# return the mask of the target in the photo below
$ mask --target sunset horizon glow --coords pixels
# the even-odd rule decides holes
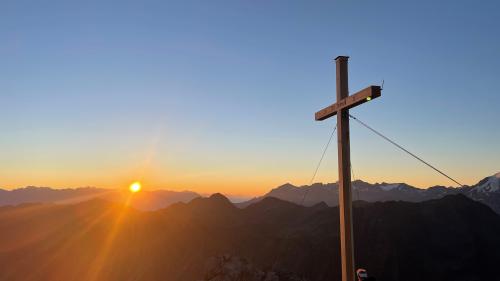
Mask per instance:
[[[381,98],[371,100],[369,106],[353,108],[351,113],[461,183],[469,186],[500,170],[498,115],[499,95],[495,94],[498,77],[500,37],[492,35],[490,27],[497,25],[496,2],[466,3],[458,5],[428,1],[401,3],[353,3],[333,1],[318,3],[273,1],[264,3],[242,2],[187,3],[183,1],[154,1],[100,4],[81,2],[63,3],[49,1],[43,5],[6,4],[0,13],[0,34],[4,35],[0,49],[0,104],[5,105],[0,112],[2,135],[0,139],[0,188],[11,189],[33,185],[57,188],[91,186],[124,190],[137,178],[147,187],[178,191],[189,190],[202,194],[220,192],[226,194],[257,196],[287,182],[300,186],[309,184],[323,149],[335,125],[335,119],[315,122],[314,113],[325,106],[336,102],[335,56],[349,56],[349,92],[354,93],[370,85],[384,85]],[[372,182],[402,182],[422,188],[438,185],[455,186],[453,182],[406,155],[355,122],[350,123],[352,178]],[[314,181],[326,183],[338,181],[337,148],[333,140]]]

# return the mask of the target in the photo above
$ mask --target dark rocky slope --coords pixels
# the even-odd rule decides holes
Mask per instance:
[[[0,208],[0,280],[200,280],[205,276],[207,263],[211,258],[226,254],[243,258],[263,272],[286,272],[312,280],[340,280],[338,209],[322,203],[311,207],[304,207],[273,198],[267,198],[244,209],[236,208],[222,195],[214,195],[209,198],[199,198],[187,203],[179,203],[155,212],[141,212],[101,200],[95,200],[72,205],[27,205]],[[500,217],[488,207],[461,195],[451,195],[440,199],[417,203],[398,202],[369,203],[356,201],[354,210],[356,255],[357,266],[365,268],[379,280],[469,280],[495,280],[496,266],[500,256]]]

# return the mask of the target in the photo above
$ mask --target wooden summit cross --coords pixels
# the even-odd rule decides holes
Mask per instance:
[[[339,202],[341,250],[342,281],[354,281],[355,279],[352,214],[351,175],[350,164],[349,110],[349,109],[378,97],[381,96],[381,86],[370,86],[360,91],[353,95],[349,96],[348,85],[348,56],[340,56],[335,59],[336,63],[336,84],[337,102],[315,113],[315,120],[320,121],[337,115],[338,156],[339,184]]]

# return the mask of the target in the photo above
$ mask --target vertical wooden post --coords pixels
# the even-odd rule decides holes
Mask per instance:
[[[315,113],[315,120],[319,121],[324,120],[337,115],[338,155],[339,183],[339,200],[341,252],[342,281],[355,281],[355,276],[354,250],[353,239],[352,210],[352,197],[351,184],[350,149],[349,118],[349,109],[381,96],[381,87],[372,85],[350,96],[348,88],[348,56],[340,56],[336,58],[336,80],[337,102]]]
[[[339,186],[339,202],[340,224],[341,265],[342,271],[342,281],[355,281],[355,276],[353,242],[352,211],[351,176],[350,171],[350,150],[349,127],[349,109],[341,109],[337,115],[338,149]],[[344,56],[340,56],[336,58],[336,80],[337,104],[349,96],[348,86],[348,57]]]

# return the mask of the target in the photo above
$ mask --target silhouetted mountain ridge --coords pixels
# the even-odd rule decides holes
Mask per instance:
[[[323,203],[307,207],[274,198],[267,198],[245,208],[236,208],[223,195],[217,194],[207,198],[198,198],[186,203],[178,203],[154,212],[144,212],[99,199],[69,205],[51,204],[34,204],[0,208],[0,228],[2,235],[0,246],[0,280],[116,280],[198,280],[205,276],[205,264],[213,257],[227,255],[243,258],[264,272],[290,272],[311,280],[340,280],[338,208],[328,207]],[[354,229],[357,266],[366,268],[380,280],[455,280],[490,280],[496,273],[496,263],[500,258],[500,217],[488,207],[459,194],[422,202],[410,202],[392,201],[371,203],[360,201],[354,203]],[[30,270],[25,270],[26,264],[30,264]]]

